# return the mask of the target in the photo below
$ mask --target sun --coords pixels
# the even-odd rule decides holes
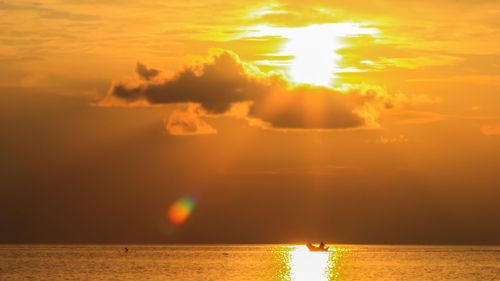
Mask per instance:
[[[379,31],[374,28],[367,28],[360,24],[348,22],[336,23],[317,24],[301,27],[278,27],[263,25],[251,27],[252,36],[258,37],[273,36],[279,36],[287,39],[287,42],[280,51],[274,54],[267,54],[270,59],[265,61],[266,64],[279,66],[282,65],[287,65],[287,73],[292,82],[311,85],[328,87],[332,85],[337,73],[344,70],[338,65],[343,57],[336,52],[345,46],[341,39],[342,37],[354,36],[364,34],[374,34]],[[286,61],[273,59],[273,58],[290,57],[291,59]]]
[[[294,29],[291,33],[288,42],[280,53],[292,55],[293,59],[290,63],[288,71],[290,76],[294,82],[322,86],[330,86],[336,67],[341,57],[336,52],[341,46],[336,37],[329,31],[328,26],[320,25],[314,25],[309,27]]]

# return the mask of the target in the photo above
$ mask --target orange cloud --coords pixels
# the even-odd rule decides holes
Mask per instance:
[[[199,135],[216,134],[217,132],[214,128],[205,121],[200,118],[200,113],[195,106],[189,106],[187,110],[185,111],[176,110],[166,119],[165,123],[165,127],[168,132],[172,135]]]
[[[452,120],[496,120],[500,119],[500,116],[489,116],[471,115],[449,114],[445,114],[434,112],[430,112],[410,110],[396,110],[392,112],[392,115],[397,116],[401,118],[400,123],[405,124],[427,124],[441,121]]]
[[[493,125],[484,125],[480,127],[481,130],[484,135],[489,136],[500,135],[500,124],[497,124]]]
[[[246,110],[237,109],[247,114],[243,117],[256,124],[277,129],[318,129],[379,128],[377,121],[380,111],[410,101],[404,94],[389,94],[383,88],[366,85],[351,86],[340,89],[292,84],[280,75],[263,73],[250,65],[240,61],[237,55],[229,51],[218,50],[207,62],[185,68],[171,77],[160,77],[160,71],[138,64],[136,70],[140,77],[139,81],[122,81],[113,85],[105,99],[108,105],[116,99],[126,103],[136,104],[141,101],[151,104],[182,104],[189,103],[198,104],[203,112],[208,115],[234,115],[234,107],[246,106]],[[169,122],[172,132],[198,132],[198,128],[204,128],[200,132],[213,132],[206,123],[201,122],[200,115],[189,113],[176,113],[176,121]]]

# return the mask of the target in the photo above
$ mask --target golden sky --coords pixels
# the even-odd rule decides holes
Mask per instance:
[[[3,178],[0,222],[11,226],[0,241],[69,241],[300,242],[314,239],[335,240],[347,243],[499,243],[500,186],[500,2],[495,0],[381,1],[146,1],[49,0],[44,1],[0,0],[0,120]],[[195,199],[179,225],[173,227],[164,216],[171,204],[188,195]],[[129,224],[138,229],[117,239]],[[75,221],[79,226],[68,227],[68,221]],[[111,225],[108,219],[121,217]]]

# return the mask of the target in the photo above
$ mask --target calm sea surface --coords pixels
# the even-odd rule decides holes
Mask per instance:
[[[327,252],[309,252],[304,245],[191,245],[187,246],[101,245],[0,245],[0,280],[305,280],[309,281],[320,280],[500,280],[500,247],[454,246],[401,246],[349,245],[335,246]],[[128,247],[129,251],[125,252],[124,247]]]

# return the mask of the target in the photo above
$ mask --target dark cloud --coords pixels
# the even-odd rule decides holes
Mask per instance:
[[[255,100],[247,116],[257,118],[270,124],[275,128],[282,128],[299,129],[306,128],[321,129],[344,128],[350,128],[362,126],[366,124],[364,118],[355,112],[356,105],[361,105],[361,101],[356,101],[355,95],[347,95],[331,90],[327,90],[323,88],[300,87],[292,90],[280,89],[271,92],[266,96],[261,99]]]
[[[140,78],[141,78],[148,81],[157,76],[160,74],[160,71],[152,68],[148,68],[144,65],[138,62],[136,66],[136,71]]]
[[[244,67],[232,54],[226,52],[218,54],[213,61],[197,67],[187,68],[179,73],[175,77],[166,80],[160,83],[145,83],[135,87],[128,87],[123,84],[118,84],[111,90],[111,94],[128,101],[135,101],[141,98],[144,98],[153,104],[189,103],[189,102],[201,104],[204,109],[213,114],[220,114],[228,111],[233,103],[252,100],[257,95],[261,95],[268,91],[269,87],[254,79],[246,73]]]
[[[331,129],[352,128],[373,125],[378,115],[378,110],[385,107],[392,102],[389,95],[381,89],[362,86],[342,91],[323,87],[315,87],[303,85],[291,85],[282,77],[278,75],[268,75],[258,71],[240,61],[236,55],[228,51],[219,51],[211,60],[196,66],[188,67],[169,78],[150,80],[159,74],[158,70],[148,68],[141,64],[137,64],[137,72],[143,80],[131,85],[121,82],[113,86],[110,90],[108,98],[116,97],[127,102],[147,101],[151,104],[164,104],[193,103],[201,105],[201,110],[210,115],[226,114],[233,110],[236,104],[246,103],[247,107],[245,113],[239,112],[240,116],[259,121],[263,124],[274,128],[293,129]]]

